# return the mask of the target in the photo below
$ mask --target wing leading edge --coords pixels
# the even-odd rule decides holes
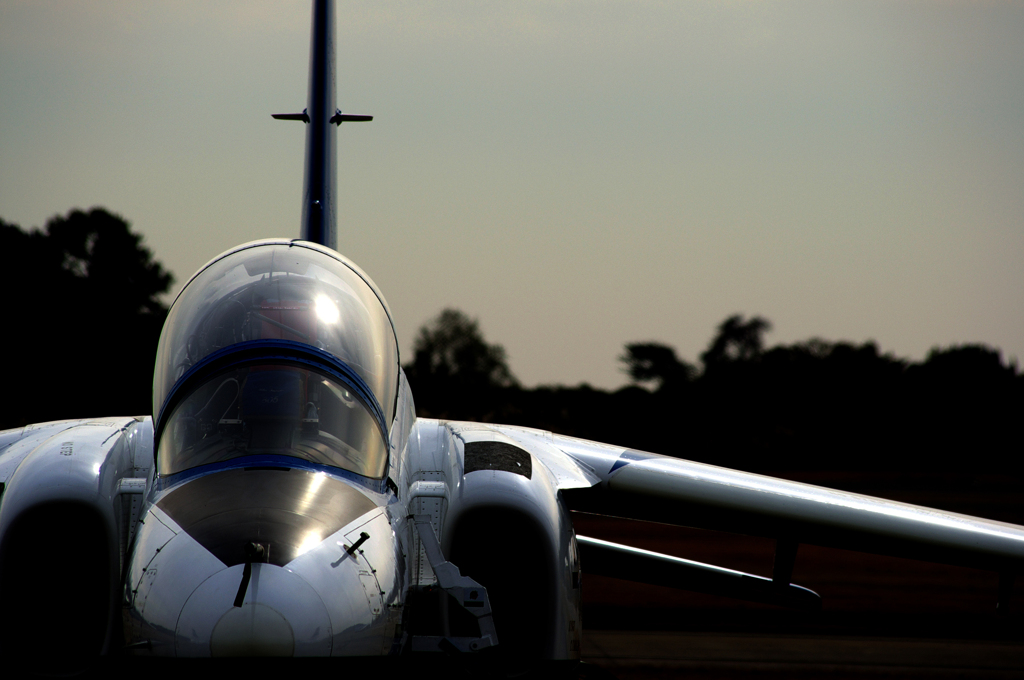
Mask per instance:
[[[775,579],[787,581],[798,544],[805,543],[998,571],[1006,580],[1024,568],[1024,527],[1000,522],[704,464],[522,428],[503,426],[494,428],[529,447],[533,442],[557,449],[599,481],[588,488],[566,488],[562,492],[571,510],[777,539]]]

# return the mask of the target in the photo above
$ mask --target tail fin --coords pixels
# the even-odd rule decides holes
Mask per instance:
[[[324,245],[333,249],[337,249],[336,182],[336,126],[347,121],[355,122],[372,120],[372,116],[344,114],[336,108],[334,32],[334,0],[313,0],[308,96],[306,109],[300,114],[273,114],[274,118],[284,120],[299,120],[306,123],[305,171],[301,223],[301,238]]]

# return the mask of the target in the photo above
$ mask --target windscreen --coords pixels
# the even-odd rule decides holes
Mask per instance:
[[[306,242],[270,241],[248,244],[217,258],[192,278],[172,306],[160,338],[154,377],[154,413],[161,422],[168,414],[160,413],[174,385],[204,358],[238,344],[260,340],[286,340],[326,351],[352,369],[369,388],[384,414],[386,428],[391,426],[398,381],[399,361],[395,336],[386,305],[367,276],[335,252]]]
[[[257,364],[232,369],[212,376],[175,405],[161,436],[158,459],[160,475],[169,475],[192,468],[250,455],[278,455],[298,458],[317,464],[341,468],[374,479],[383,478],[387,457],[387,445],[376,422],[360,399],[343,384],[314,370],[279,364]]]

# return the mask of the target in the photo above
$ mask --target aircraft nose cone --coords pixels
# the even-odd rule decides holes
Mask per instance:
[[[266,605],[259,603],[248,603],[238,607],[233,607],[222,616],[214,628],[210,642],[211,656],[294,656],[294,635],[292,627],[281,613]]]
[[[204,581],[189,597],[181,611],[175,633],[176,655],[181,657],[232,656],[330,656],[332,649],[332,629],[330,617],[321,597],[306,580],[289,569],[270,564],[254,564],[241,607],[233,606],[243,577],[244,565],[237,565],[221,570]]]

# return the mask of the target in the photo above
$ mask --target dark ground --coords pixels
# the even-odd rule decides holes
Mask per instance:
[[[584,660],[621,678],[773,679],[778,678],[1024,678],[1024,579],[1017,579],[1009,613],[1001,616],[995,612],[998,578],[995,573],[917,561],[801,545],[792,580],[819,593],[823,599],[823,611],[811,614],[595,576],[583,575]],[[1024,525],[1024,505],[1020,481],[1011,477],[946,474],[889,475],[820,473],[784,476],[801,481]],[[573,518],[577,533],[766,576],[770,575],[775,542],[771,540],[576,513]]]

